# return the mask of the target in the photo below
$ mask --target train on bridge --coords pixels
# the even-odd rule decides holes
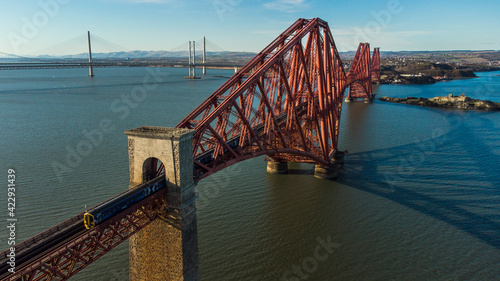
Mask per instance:
[[[16,256],[15,260],[17,267],[22,267],[23,264],[29,264],[54,250],[67,240],[80,235],[106,221],[141,201],[161,190],[167,187],[167,183],[164,176],[159,176],[154,179],[125,192],[87,211],[83,215],[79,215],[69,220],[71,222],[56,229],[49,234],[48,233],[42,234],[39,240],[37,236],[21,244],[16,247]],[[3,280],[11,273],[7,271],[10,267],[5,251],[0,258],[0,280]]]
[[[52,251],[58,247],[64,242],[74,237],[77,237],[107,221],[125,210],[158,192],[167,188],[167,181],[164,175],[160,175],[141,185],[120,194],[86,211],[83,215],[79,215],[69,220],[71,223],[66,223],[62,226],[49,233],[42,233],[41,238],[37,236],[18,246],[16,256],[16,264],[20,266],[24,264],[29,264]],[[10,274],[8,271],[9,267],[7,253],[4,251],[0,257],[0,280],[2,280]],[[213,149],[197,157],[196,160],[203,164],[207,164],[213,161]],[[237,149],[239,142],[239,136],[227,142],[232,149]],[[199,166],[195,165],[195,169],[200,168]],[[226,149],[225,153],[229,153]]]

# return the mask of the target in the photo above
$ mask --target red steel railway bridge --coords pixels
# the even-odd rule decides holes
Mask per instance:
[[[356,98],[362,98],[370,102],[373,98],[372,83],[380,80],[380,56],[377,47],[371,57],[369,43],[361,43],[348,73],[344,68],[328,25],[325,21],[317,18],[298,20],[280,35],[179,123],[175,128],[192,132],[189,145],[192,152],[191,164],[192,181],[195,185],[200,180],[235,163],[251,158],[266,155],[269,159],[268,169],[281,169],[279,165],[290,161],[316,164],[316,175],[329,179],[329,173],[338,166],[338,160],[344,155],[338,149],[339,129],[343,100],[350,101]],[[169,216],[168,188],[163,188],[89,229],[84,226],[84,212],[16,246],[16,273],[8,272],[9,249],[0,254],[1,263],[0,280],[66,280],[129,238],[138,235],[140,231],[154,224],[160,217],[164,219]],[[151,169],[138,188],[145,185],[150,178],[157,183],[161,180],[165,181],[165,166],[154,160],[150,165]],[[101,205],[120,200],[128,191],[102,203]],[[183,280],[198,280],[200,276],[183,278]],[[129,137],[129,154],[131,142]]]

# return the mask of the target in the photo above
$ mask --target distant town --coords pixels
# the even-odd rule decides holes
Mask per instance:
[[[381,52],[381,83],[404,84],[431,84],[440,81],[453,79],[477,77],[474,72],[491,71],[500,70],[500,51],[441,51],[437,52]]]

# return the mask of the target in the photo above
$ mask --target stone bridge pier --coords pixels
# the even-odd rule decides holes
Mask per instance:
[[[141,127],[124,132],[128,137],[128,143],[130,178],[130,189],[144,182],[151,171],[151,159],[156,158],[164,164],[168,190],[166,194],[167,210],[165,216],[155,221],[129,239],[130,277],[131,281],[148,280],[174,281],[183,280],[200,280],[199,271],[197,225],[195,199],[195,184],[193,178],[192,138],[194,130],[158,127]]]

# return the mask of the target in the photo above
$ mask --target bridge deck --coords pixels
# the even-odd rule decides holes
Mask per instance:
[[[176,60],[166,60],[161,59],[157,60],[124,61],[94,62],[91,64],[87,62],[71,63],[58,62],[36,63],[0,63],[0,70],[34,69],[49,69],[72,68],[87,68],[91,66],[95,68],[104,67],[189,67],[190,65],[188,62]],[[196,67],[219,68],[227,68],[240,67],[244,65],[244,62],[209,62],[205,63],[195,64]]]
[[[150,197],[132,206],[123,212],[111,218],[106,222],[99,226],[93,229],[86,229],[83,222],[84,216],[83,212],[37,235],[17,245],[16,246],[16,274],[10,278],[13,278],[21,272],[29,271],[33,268],[37,268],[42,261],[53,256],[58,256],[58,253],[65,252],[69,246],[77,241],[88,244],[90,241],[84,242],[93,236],[98,235],[111,224],[119,223],[124,217],[128,216],[164,195],[164,189]],[[0,253],[0,279],[2,280],[11,274],[7,271],[10,266],[8,265],[10,249]],[[121,193],[105,201],[88,210],[96,209],[117,198],[134,192],[136,188]],[[122,241],[112,245],[113,247],[124,241],[131,235],[146,226],[150,222],[158,215],[148,217],[150,221],[138,227],[131,233],[128,236],[122,235]],[[157,181],[159,179],[154,179],[149,182]],[[137,187],[143,186],[144,184]]]

